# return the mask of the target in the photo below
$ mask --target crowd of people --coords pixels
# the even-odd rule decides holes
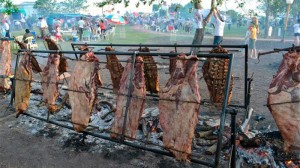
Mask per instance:
[[[62,37],[62,30],[67,31],[71,30],[73,32],[77,32],[80,41],[84,40],[83,39],[83,35],[84,31],[90,32],[89,33],[89,34],[91,38],[96,34],[100,36],[100,38],[105,39],[105,35],[106,31],[110,30],[115,25],[112,25],[103,19],[95,19],[81,17],[79,18],[75,18],[69,19],[65,21],[62,19],[57,18],[53,18],[53,20],[48,20],[48,21],[42,17],[40,17],[37,26],[39,28],[41,37],[43,39],[50,34],[50,35],[54,36],[59,42],[59,40],[64,41]],[[49,33],[45,33],[48,29]]]

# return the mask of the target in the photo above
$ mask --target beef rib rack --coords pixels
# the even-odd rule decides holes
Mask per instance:
[[[225,94],[226,80],[228,72],[229,64],[229,59],[213,58],[208,58],[206,62],[204,64],[202,68],[203,74],[204,79],[207,85],[210,96],[211,103],[217,107],[219,108],[222,106]],[[220,46],[215,47],[210,53],[228,53],[228,51]],[[229,104],[231,100],[233,87],[234,83],[234,79],[232,75],[230,84],[228,101],[227,103]]]
[[[200,99],[201,99],[199,91],[197,72],[198,64],[198,58],[195,56],[190,56],[180,55],[177,59],[175,68],[169,80],[164,88],[162,88],[159,94],[160,101],[159,102],[159,113],[160,111],[159,121],[162,127],[163,131],[163,140],[164,146],[174,154],[176,159],[184,161],[187,161],[191,152],[192,140],[196,126],[198,122],[198,116],[200,105]]]
[[[159,83],[158,72],[157,65],[152,56],[142,56],[144,63],[144,70],[146,86],[146,90],[151,92],[152,93],[158,93],[159,91]],[[150,52],[149,48],[145,47],[145,48],[140,49],[141,52]]]
[[[115,54],[111,54],[113,55],[106,55],[107,61],[107,62],[106,68],[109,70],[111,77],[113,87],[113,91],[116,93],[117,93],[120,87],[120,80],[121,80],[124,69],[124,68],[120,62]],[[109,51],[111,52],[115,51],[114,49],[110,47],[106,47],[105,50],[105,51]]]
[[[130,95],[128,95],[130,84],[130,78],[132,66],[132,60],[130,57],[125,67],[122,77],[120,81],[120,87],[116,101],[116,109],[114,121],[111,132],[111,138],[118,138],[123,132],[123,127],[125,120],[124,118],[126,110],[127,101],[129,101],[128,111],[126,120],[125,131],[125,135],[128,139],[132,138],[136,138],[136,132],[138,127],[139,121],[144,110],[144,106],[146,94],[146,90],[144,74],[144,65],[142,57],[138,56],[134,64],[134,71],[132,79],[132,87],[130,91]]]
[[[69,93],[69,100],[72,110],[72,121],[74,129],[78,132],[82,132],[88,125],[91,113],[96,101],[97,97],[97,90],[102,84],[100,76],[99,60],[95,56],[93,52],[88,52],[79,59],[76,64],[71,77],[68,88],[69,88],[68,95]]]
[[[11,54],[10,45],[10,41],[6,40],[1,40],[0,45],[0,75],[4,75],[2,76],[6,78],[0,78],[0,91],[5,91],[10,90],[9,80],[8,76],[12,75],[11,74]]]
[[[284,151],[296,150],[300,151],[300,52],[287,52],[284,56],[276,75],[272,81],[268,90],[268,107],[273,116],[273,117],[284,140]]]

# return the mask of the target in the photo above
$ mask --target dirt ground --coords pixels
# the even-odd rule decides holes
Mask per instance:
[[[139,167],[143,167],[152,168],[157,167],[161,168],[198,167],[205,167],[197,164],[186,164],[178,162],[172,158],[140,150],[110,142],[106,142],[99,150],[89,150],[94,145],[94,141],[87,144],[81,144],[78,139],[78,135],[74,135],[74,141],[70,142],[66,141],[62,142],[58,134],[51,135],[49,132],[42,134],[33,134],[26,129],[30,124],[25,124],[22,128],[22,123],[17,125],[11,124],[20,120],[23,116],[17,119],[14,116],[14,111],[6,108],[9,103],[9,98],[4,99],[4,95],[0,95],[0,131],[0,168],[24,168],[43,167],[48,168],[55,167],[94,167],[113,168],[120,167],[124,168]],[[263,131],[276,130],[276,125],[270,113],[266,107],[267,90],[273,76],[276,72],[282,57],[282,53],[278,53],[262,57],[260,63],[256,64],[257,60],[249,59],[249,78],[254,72],[254,79],[251,91],[251,106],[255,110],[251,123],[252,129]],[[243,93],[243,62],[244,60],[243,51],[235,53],[233,74],[241,79],[236,82],[233,94],[233,102],[242,103]],[[277,40],[272,40],[262,39],[257,41],[257,47],[259,52],[273,50],[273,48],[283,48],[291,46],[290,42],[282,43]],[[223,44],[231,44],[233,45],[244,44],[244,39],[225,38]],[[170,43],[165,36],[160,39],[148,39],[150,44],[157,43],[157,41],[162,44]],[[207,36],[203,44],[212,44],[212,38]],[[206,85],[200,88],[202,98],[207,98],[204,94]],[[192,41],[178,41],[177,44],[188,44]],[[257,121],[258,116],[263,116],[265,119],[261,121]],[[242,118],[245,112],[242,110],[238,117]],[[45,124],[45,127],[51,127],[50,124]],[[170,48],[164,52],[172,51]]]

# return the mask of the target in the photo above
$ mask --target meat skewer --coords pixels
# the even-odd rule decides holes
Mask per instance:
[[[162,88],[159,94],[160,101],[159,102],[159,109],[160,113],[159,120],[163,130],[163,140],[164,146],[174,154],[176,159],[184,161],[187,161],[191,152],[192,140],[194,136],[194,132],[198,121],[198,115],[200,104],[200,98],[197,74],[198,60],[197,56],[191,56],[179,55],[176,62],[176,67],[171,75],[171,77],[164,88]]]
[[[0,43],[0,75],[4,75],[2,76],[6,78],[0,78],[0,91],[5,91],[10,90],[9,80],[8,76],[12,75],[11,74],[11,54],[10,45],[10,41],[6,40],[2,40]]]
[[[284,55],[283,59],[276,75],[272,81],[268,90],[268,107],[273,116],[273,117],[284,140],[284,151],[296,150],[300,150],[300,123],[299,125],[300,117],[300,52],[289,52]]]
[[[69,91],[68,92],[69,96],[69,100],[72,110],[72,121],[74,129],[78,132],[82,132],[88,125],[91,113],[96,101],[97,97],[97,88],[101,86],[102,82],[100,77],[99,60],[95,57],[93,52],[88,52],[79,59],[83,60],[77,62],[70,79],[69,86]]]
[[[113,90],[116,94],[117,93],[120,87],[120,80],[121,80],[124,69],[124,68],[120,62],[119,61],[116,55],[106,55],[107,61],[107,63],[106,67],[110,72],[112,82],[113,86]],[[105,50],[106,51],[115,51],[114,49],[110,47],[106,47]]]
[[[152,93],[157,93],[159,91],[158,76],[157,64],[155,62],[152,56],[142,56],[144,63],[144,70],[146,85],[146,89]],[[145,47],[145,48],[139,50],[142,52],[150,52],[149,48]]]
[[[142,57],[137,57],[134,66],[134,73],[132,79],[132,87],[130,91],[130,96],[128,93],[130,86],[130,76],[132,68],[132,62],[131,57],[125,67],[122,77],[120,81],[120,87],[117,98],[116,103],[116,109],[114,121],[112,128],[111,138],[117,138],[123,133],[123,129],[125,129],[125,136],[131,138],[136,138],[136,132],[138,127],[139,121],[144,110],[144,106],[146,94],[146,90],[144,74],[144,65]],[[124,118],[126,111],[126,106],[129,105],[128,110],[125,128],[123,128],[125,120]],[[129,103],[126,101],[130,101]]]
[[[226,80],[228,72],[229,60],[230,59],[212,58],[208,58],[206,62],[204,64],[202,68],[203,72],[203,76],[208,88],[211,102],[217,107],[221,107],[222,106],[225,93]],[[220,46],[218,46],[209,53],[228,53],[228,51]],[[233,76],[231,76],[231,81],[229,91],[228,103],[229,105],[232,95],[232,93],[234,82]]]

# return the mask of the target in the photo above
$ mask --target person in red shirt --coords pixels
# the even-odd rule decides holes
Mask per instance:
[[[99,26],[101,30],[101,35],[105,40],[105,38],[104,34],[106,30],[106,26],[103,20],[100,20]]]

